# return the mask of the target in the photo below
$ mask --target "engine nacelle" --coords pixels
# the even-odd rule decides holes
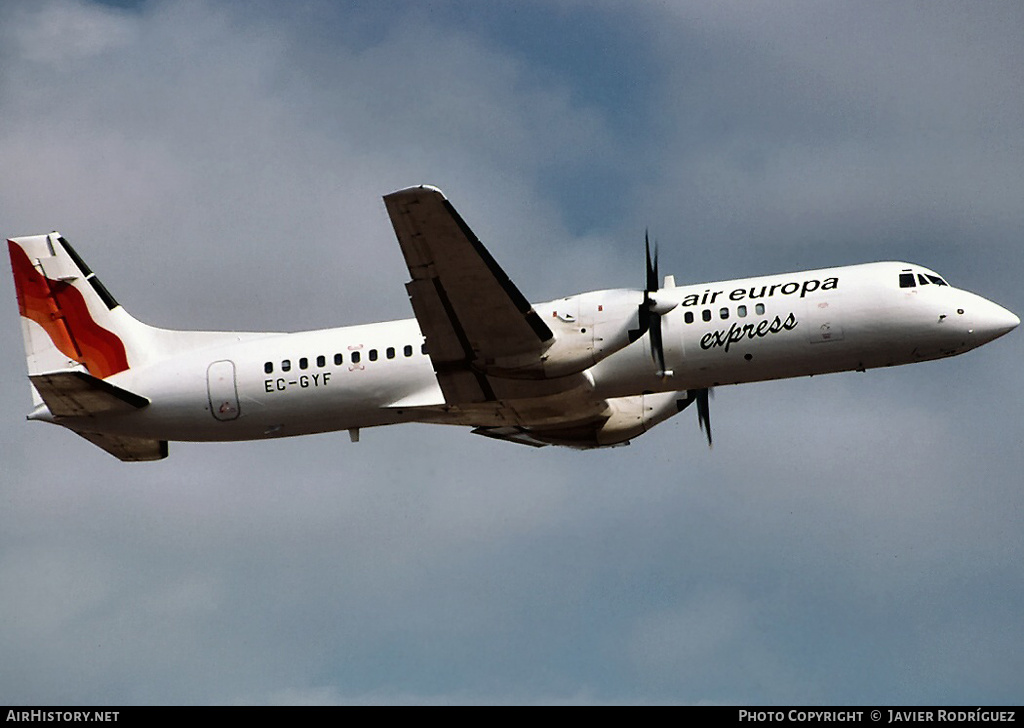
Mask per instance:
[[[589,426],[549,430],[530,429],[529,437],[540,442],[581,449],[589,449],[629,444],[629,440],[642,434],[681,411],[687,403],[683,392],[662,392],[618,398],[608,400],[608,418],[599,427]]]
[[[630,344],[629,331],[638,327],[638,308],[643,300],[643,292],[629,289],[614,289],[586,293],[536,305],[535,309],[555,335],[549,346],[539,357],[533,354],[522,357],[519,361],[513,358],[505,359],[486,368],[488,374],[516,379],[551,379],[579,373]]]
[[[663,392],[610,399],[608,403],[613,413],[597,433],[598,446],[609,446],[628,443],[631,438],[636,437],[678,413],[685,407],[683,394],[678,392]]]

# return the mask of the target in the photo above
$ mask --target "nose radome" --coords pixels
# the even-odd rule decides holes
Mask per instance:
[[[1006,330],[1002,333],[1007,333],[1020,325],[1020,318],[1007,309],[1001,309],[1005,315],[1003,325]]]
[[[1015,314],[999,305],[982,298],[978,303],[975,318],[975,333],[988,340],[993,340],[1011,331],[1020,324],[1020,319]]]

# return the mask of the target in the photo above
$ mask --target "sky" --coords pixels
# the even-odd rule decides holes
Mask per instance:
[[[1024,692],[1024,421],[1021,417],[1021,331],[960,357],[905,367],[717,389],[711,404],[716,446],[709,451],[690,410],[622,448],[588,452],[527,448],[470,435],[467,429],[414,425],[366,430],[357,444],[341,433],[260,443],[174,444],[161,463],[123,464],[64,429],[23,420],[31,405],[12,281],[0,279],[1,363],[10,374],[0,398],[0,704],[52,704],[984,704],[1019,703]],[[768,2],[210,2],[50,0],[0,3],[0,223],[7,237],[61,230],[134,317],[161,327],[225,330],[303,330],[409,317],[405,268],[380,196],[417,183],[439,185],[522,291],[536,302],[599,288],[643,286],[643,230],[659,240],[662,272],[697,282],[879,260],[912,260],[1021,314],[1024,216],[1024,9],[1016,3]]]

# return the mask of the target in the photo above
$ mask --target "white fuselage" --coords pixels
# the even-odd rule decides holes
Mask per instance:
[[[1019,322],[1013,314],[980,296],[949,286],[922,267],[903,263],[870,264],[659,289],[657,303],[669,309],[662,319],[666,372],[659,372],[646,334],[631,344],[602,355],[611,334],[635,319],[644,292],[621,289],[588,293],[533,306],[559,338],[593,352],[594,364],[580,374],[581,391],[560,394],[558,412],[548,412],[545,396],[552,379],[516,382],[515,399],[454,408],[446,405],[416,319],[296,333],[210,335],[182,347],[182,354],[159,358],[111,376],[108,382],[149,399],[152,404],[140,410],[103,418],[102,430],[113,434],[184,441],[223,441],[279,437],[415,421],[481,426],[554,424],[595,402],[662,392],[686,392],[715,386],[904,364],[963,353],[1009,331]],[[33,414],[33,419],[51,420],[44,406]],[[900,287],[900,275],[911,275],[915,285]]]

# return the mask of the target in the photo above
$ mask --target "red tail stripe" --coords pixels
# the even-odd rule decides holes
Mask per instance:
[[[21,315],[41,325],[58,349],[70,359],[84,364],[92,375],[103,379],[129,368],[124,344],[117,335],[99,325],[92,317],[82,293],[69,283],[48,279],[37,271],[23,249],[14,242],[9,240],[9,250]]]

